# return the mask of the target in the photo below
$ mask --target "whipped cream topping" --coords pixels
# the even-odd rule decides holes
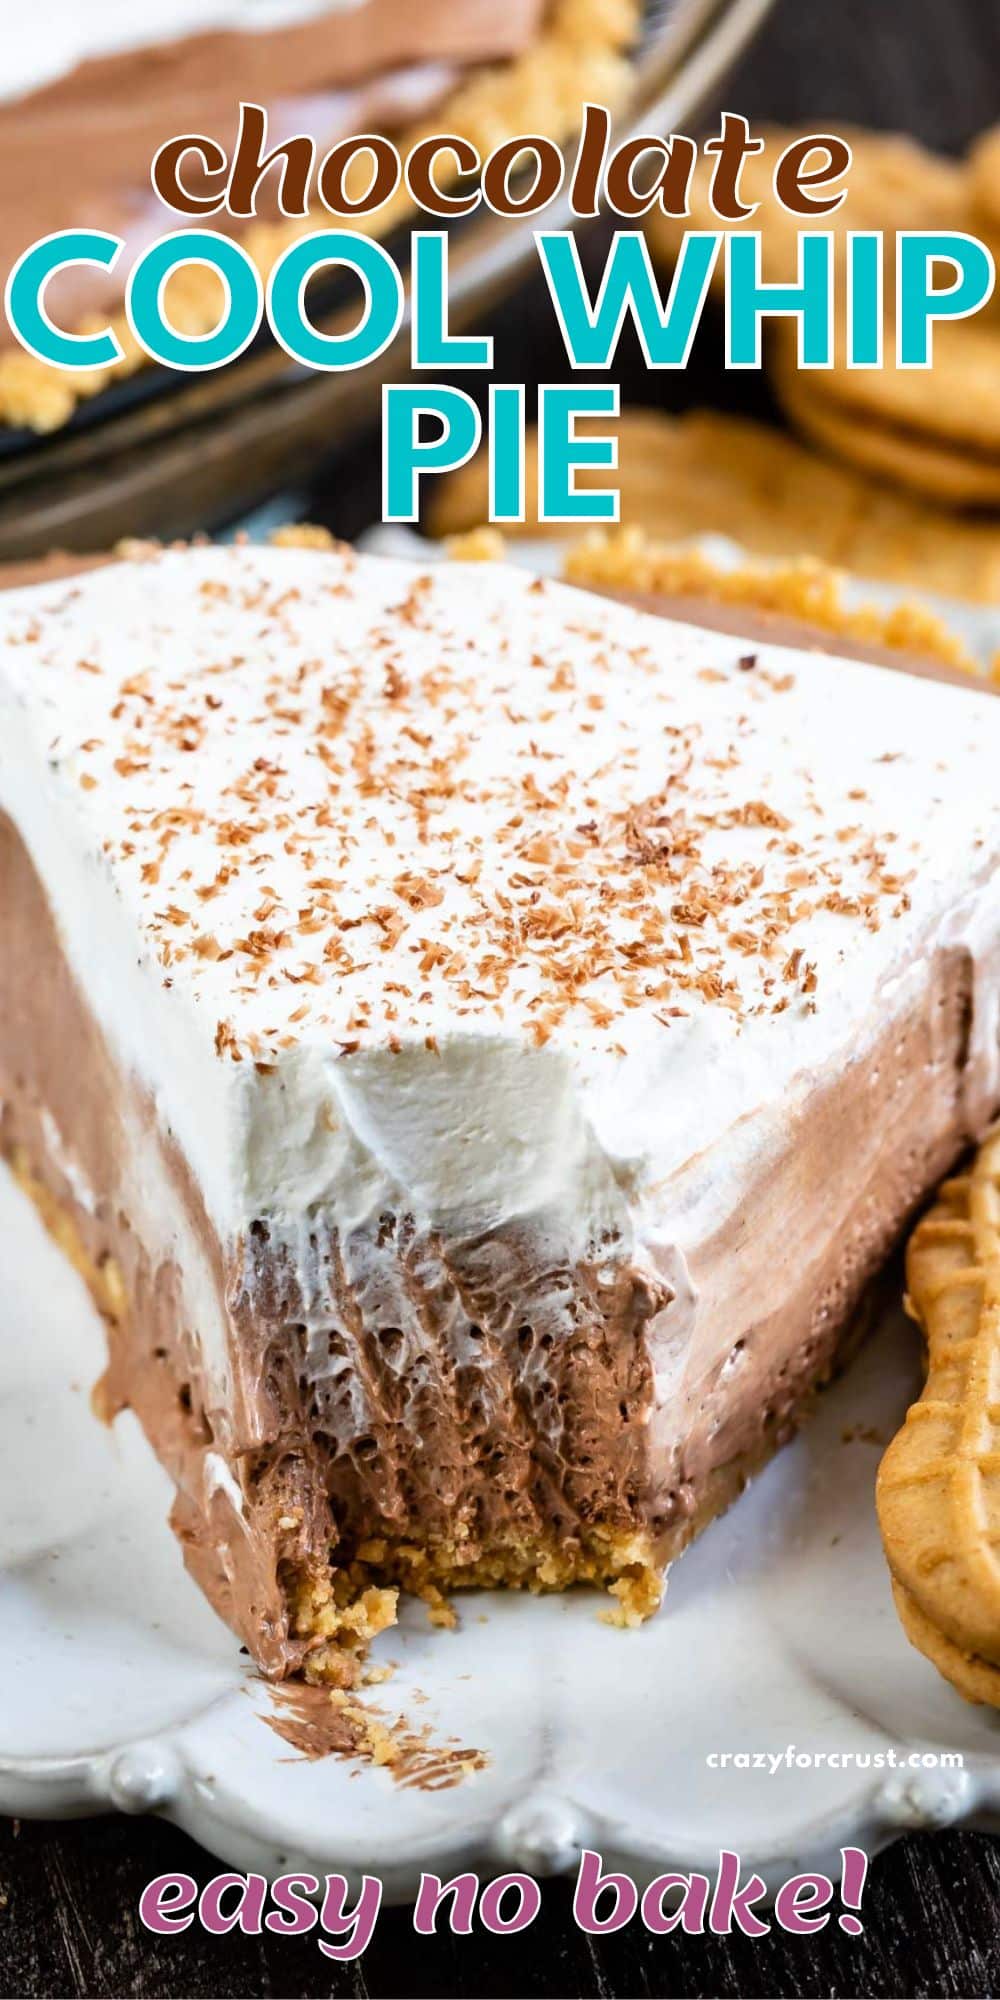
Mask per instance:
[[[0,600],[0,797],[36,859],[72,964],[118,1058],[146,1086],[194,1169],[219,1232],[236,1236],[262,1212],[297,1230],[321,1207],[349,1230],[391,1200],[450,1228],[541,1216],[591,1253],[607,1232],[666,1261],[728,1209],[822,1068],[851,1061],[910,990],[920,955],[939,947],[977,955],[1000,928],[1000,809],[993,793],[1000,715],[996,699],[667,622],[498,565],[434,569],[344,552],[235,548],[165,552]],[[986,1107],[998,1094],[996,997],[974,994],[970,1083]]]

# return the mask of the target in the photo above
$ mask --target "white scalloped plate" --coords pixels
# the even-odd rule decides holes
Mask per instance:
[[[990,1714],[965,1705],[905,1643],[894,1618],[874,1520],[872,1492],[878,1449],[871,1428],[888,1437],[916,1384],[915,1336],[896,1315],[889,1318],[801,1437],[677,1566],[664,1612],[635,1635],[601,1625],[596,1597],[462,1599],[459,1633],[431,1632],[415,1604],[378,1648],[399,1670],[370,1697],[386,1710],[488,1753],[487,1768],[438,1793],[398,1786],[386,1771],[332,1756],[315,1763],[296,1757],[263,1721],[273,1699],[188,1578],[166,1521],[169,1485],[128,1415],[109,1432],[90,1415],[87,1390],[101,1368],[103,1335],[82,1288],[6,1175],[0,1172],[0,1247],[5,1313],[0,1363],[0,1807],[16,1815],[160,1809],[228,1863],[273,1874],[287,1868],[381,1875],[388,1899],[407,1897],[423,1868],[519,1866],[538,1875],[572,1867],[583,1844],[641,1877],[664,1867],[715,1869],[719,1846],[735,1846],[773,1885],[793,1869],[817,1866],[837,1875],[843,1842],[874,1849],[905,1828],[971,1820],[989,1825],[1000,1812],[1000,1734]],[[704,1762],[709,1750],[781,1750],[791,1742],[801,1750],[961,1749],[965,1771],[717,1770]]]

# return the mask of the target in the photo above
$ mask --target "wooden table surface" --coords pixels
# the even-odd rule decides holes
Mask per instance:
[[[547,1885],[542,1917],[521,1939],[415,1939],[407,1912],[383,1912],[371,1948],[354,1967],[332,1967],[311,1940],[211,1938],[194,1929],[174,1939],[154,1939],[139,1926],[135,1908],[143,1884],[156,1873],[184,1869],[203,1881],[215,1868],[210,1858],[174,1829],[151,1820],[109,1818],[63,1824],[0,1822],[0,1995],[255,1995],[489,1996],[772,1995],[990,1995],[1000,1990],[1000,1844],[984,1836],[951,1833],[905,1839],[873,1864],[864,1906],[865,1934],[857,1941],[834,1929],[816,1938],[651,1939],[633,1928],[608,1941],[589,1940],[573,1927],[565,1885]],[[835,0],[779,0],[768,26],[726,94],[726,103],[750,116],[834,126],[846,121],[909,129],[937,147],[956,147],[1000,115],[1000,0]],[[506,379],[552,379],[551,329],[544,307],[530,295],[520,302],[500,346]],[[353,452],[347,482],[342,471],[312,498],[311,512],[352,533],[377,509],[376,452]],[[748,377],[719,380],[704,356],[687,376],[668,378],[670,400],[697,397],[766,406],[760,384]]]

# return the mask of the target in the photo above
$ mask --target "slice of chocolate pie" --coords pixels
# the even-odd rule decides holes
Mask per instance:
[[[497,565],[412,565],[286,546],[149,553],[0,597],[0,1088],[3,1150],[92,1285],[109,1325],[108,1410],[131,1404],[178,1486],[174,1520],[194,1574],[267,1672],[348,1675],[356,1652],[391,1617],[400,1584],[438,1601],[457,1585],[608,1586],[626,1623],[656,1606],[664,1567],[787,1435],[830,1368],[862,1292],[914,1207],[1000,1104],[1000,809],[995,796],[1000,708],[989,696],[671,622]]]

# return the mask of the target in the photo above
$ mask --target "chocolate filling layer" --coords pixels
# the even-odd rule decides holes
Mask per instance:
[[[297,1667],[329,1626],[328,1586],[345,1602],[374,1580],[534,1582],[613,1579],[629,1566],[650,1505],[645,1437],[653,1383],[643,1329],[664,1303],[667,1291],[608,1252],[599,1272],[539,1262],[537,1243],[511,1229],[446,1245],[405,1216],[386,1215],[351,1240],[335,1239],[321,1221],[297,1263],[261,1218],[244,1244],[219,1244],[191,1179],[138,1087],[120,1076],[66,963],[41,885],[15,827],[0,816],[0,905],[5,911],[6,947],[0,963],[2,1146],[90,1279],[109,1326],[108,1413],[131,1405],[179,1487],[173,1520],[198,1581],[270,1673]],[[233,1380],[222,1393],[205,1370],[199,1314],[218,1317]],[[155,1217],[144,1211],[138,1189],[156,1186]]]

